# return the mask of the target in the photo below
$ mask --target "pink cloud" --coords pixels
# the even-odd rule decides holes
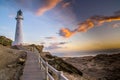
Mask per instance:
[[[65,8],[69,6],[70,6],[71,3],[69,2],[65,2],[67,3],[63,3],[62,7]]]
[[[41,15],[47,11],[48,11],[54,8],[61,0],[46,0],[46,2],[43,6],[38,9],[36,13],[37,15]]]
[[[120,27],[120,23],[115,23],[117,24],[113,24],[112,27],[115,28]]]

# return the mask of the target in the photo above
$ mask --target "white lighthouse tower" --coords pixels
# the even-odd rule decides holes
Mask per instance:
[[[21,10],[20,9],[17,13],[16,20],[17,20],[16,27],[15,39],[13,43],[12,42],[12,46],[18,45],[22,45],[23,44],[23,40],[22,27],[23,14]]]

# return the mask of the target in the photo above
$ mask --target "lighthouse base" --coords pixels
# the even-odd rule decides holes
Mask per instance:
[[[23,45],[23,43],[14,41],[12,42],[12,46],[16,46]]]

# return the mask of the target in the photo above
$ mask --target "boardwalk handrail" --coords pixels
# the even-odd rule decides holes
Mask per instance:
[[[52,75],[48,72],[48,69],[52,71],[53,73],[57,75],[58,79],[56,80],[68,80],[63,74],[63,72],[61,71],[56,70],[55,68],[48,64],[48,62],[43,60],[43,58],[39,55],[41,54],[37,53],[38,55],[38,60],[40,65],[40,69],[43,69],[41,68],[45,69],[46,76],[46,80],[55,80]],[[27,50],[21,46],[15,46],[20,50]]]
[[[41,70],[43,68],[44,68],[46,72],[46,80],[55,80],[52,75],[49,74],[48,69],[53,72],[53,73],[57,75],[58,79],[59,80],[68,80],[63,74],[63,72],[61,71],[56,70],[55,68],[48,64],[48,62],[45,62],[41,56],[40,55],[39,53],[39,59],[38,57],[39,61]]]

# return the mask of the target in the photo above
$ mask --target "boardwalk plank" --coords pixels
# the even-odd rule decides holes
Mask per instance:
[[[40,70],[39,64],[38,61],[38,55],[37,57],[36,53],[31,52],[27,52],[27,59],[25,63],[25,66],[23,72],[23,77],[22,75],[21,80],[45,80],[45,71],[44,70]]]

